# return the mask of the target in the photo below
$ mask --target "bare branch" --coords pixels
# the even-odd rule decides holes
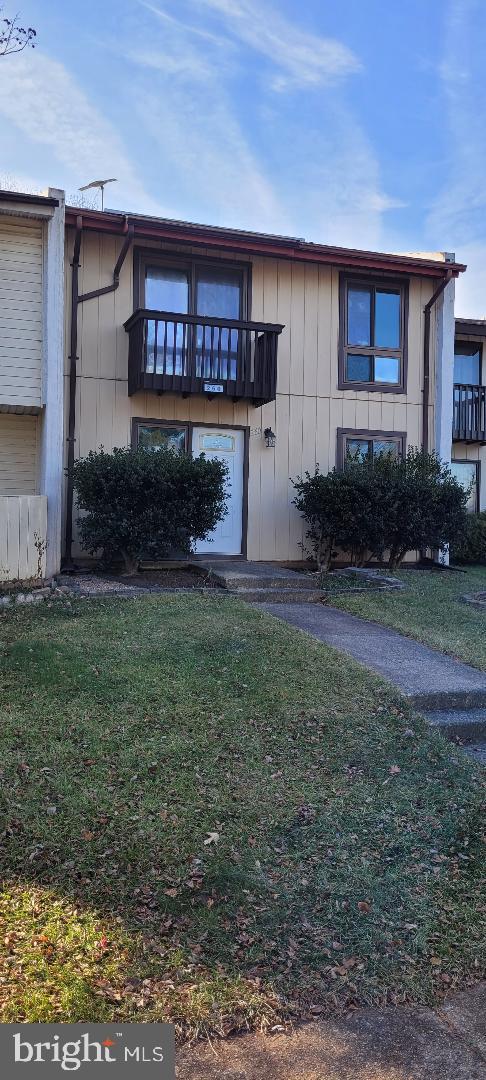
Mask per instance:
[[[35,48],[36,29],[29,27],[23,27],[18,24],[19,15],[18,13],[11,19],[5,18],[0,21],[0,57],[21,52],[28,47]]]

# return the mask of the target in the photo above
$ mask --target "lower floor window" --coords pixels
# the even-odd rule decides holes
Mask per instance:
[[[338,429],[338,451],[337,460],[340,467],[344,466],[349,457],[360,460],[377,457],[383,454],[391,454],[395,456],[401,456],[405,453],[406,433],[400,432],[360,431],[351,429]]]
[[[133,443],[135,447],[140,446],[155,449],[173,449],[179,452],[187,451],[187,426],[164,422],[135,420],[133,424]]]
[[[452,474],[465,490],[469,490],[469,496],[467,506],[467,510],[472,513],[479,512],[479,462],[462,460],[451,461],[451,470]]]

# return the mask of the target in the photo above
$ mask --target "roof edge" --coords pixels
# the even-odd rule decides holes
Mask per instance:
[[[456,332],[467,334],[474,336],[486,337],[486,318],[462,318],[459,316],[455,318],[455,326]]]
[[[295,238],[199,224],[114,211],[99,211],[67,206],[66,211],[66,227],[75,227],[78,219],[82,219],[83,228],[114,234],[124,231],[127,223],[134,226],[136,239],[163,239],[250,254],[257,254],[296,260],[368,269],[379,269],[442,278],[452,271],[455,277],[466,269],[465,264],[418,258],[411,256],[376,252],[318,244]]]
[[[24,193],[0,190],[0,201],[36,205],[48,206],[55,207],[59,207],[59,200],[51,196],[35,195],[31,195]]]

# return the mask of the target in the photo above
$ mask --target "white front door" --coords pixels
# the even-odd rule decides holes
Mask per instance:
[[[242,430],[204,427],[194,427],[192,437],[192,450],[194,457],[204,453],[206,457],[223,461],[228,466],[228,476],[226,488],[226,497],[227,513],[212,532],[205,540],[196,542],[195,550],[197,554],[219,554],[232,555],[241,554],[242,547],[243,498],[244,434]]]

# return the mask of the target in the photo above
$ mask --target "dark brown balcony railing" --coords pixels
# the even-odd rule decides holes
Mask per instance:
[[[482,443],[486,444],[486,386],[470,384],[454,384],[453,436],[454,441]]]
[[[278,337],[284,327],[279,325],[139,309],[123,324],[129,335],[128,389],[129,396],[141,390],[209,395],[223,394],[234,399],[251,399],[257,406],[275,399],[276,389]]]

